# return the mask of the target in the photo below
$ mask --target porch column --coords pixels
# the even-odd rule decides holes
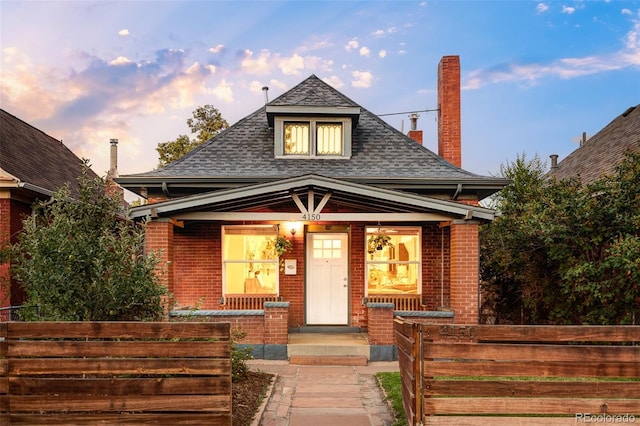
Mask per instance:
[[[156,272],[159,278],[160,284],[165,285],[170,293],[174,292],[173,256],[174,254],[174,225],[170,221],[161,219],[151,221],[146,224],[145,235],[145,245],[147,253],[155,253],[160,260]]]
[[[450,306],[454,312],[454,324],[478,324],[479,280],[479,225],[475,221],[452,221],[450,228]]]
[[[288,323],[290,302],[264,302],[264,358],[269,359],[284,360],[288,359],[287,351],[288,337]]]

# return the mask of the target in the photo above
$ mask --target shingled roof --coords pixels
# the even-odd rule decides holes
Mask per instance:
[[[398,180],[459,181],[478,183],[489,181],[495,185],[495,178],[477,175],[457,167],[397,130],[372,113],[361,107],[358,124],[354,130],[352,140],[352,155],[350,159],[322,159],[276,158],[274,154],[274,133],[267,120],[267,106],[359,107],[360,106],[313,74],[298,85],[238,122],[183,157],[162,168],[144,173],[122,176],[115,180],[125,187],[134,188],[136,182],[148,182],[158,179],[174,183],[180,179],[197,178],[205,180],[218,179],[256,182],[290,178],[310,174],[359,182],[394,179]],[[497,185],[505,185],[501,180]]]
[[[0,186],[12,186],[28,190],[34,193],[49,196],[53,192],[68,183],[73,194],[77,189],[77,179],[81,175],[83,166],[82,161],[60,141],[50,136],[4,110],[0,109]],[[91,177],[97,177],[93,172],[89,170]]]
[[[609,175],[614,173],[615,166],[623,160],[625,153],[631,150],[640,151],[640,104],[629,108],[561,161],[549,173],[559,179],[570,178],[579,178],[584,185],[604,175]]]

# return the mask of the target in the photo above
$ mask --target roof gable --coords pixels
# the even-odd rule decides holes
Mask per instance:
[[[25,184],[35,191],[48,195],[68,183],[73,193],[76,192],[78,177],[82,174],[83,165],[82,160],[78,157],[61,142],[9,113],[4,110],[0,109],[0,169],[16,183]],[[95,177],[95,173],[90,172]]]
[[[218,219],[223,218],[225,213],[232,213],[235,220],[242,220],[238,212],[249,211],[270,206],[276,200],[288,200],[291,205],[291,220],[304,220],[300,215],[314,213],[327,217],[322,211],[322,207],[330,198],[335,203],[353,208],[358,207],[378,215],[382,212],[396,212],[395,221],[404,213],[410,220],[416,220],[414,214],[434,214],[432,220],[459,219],[468,219],[493,220],[494,211],[480,207],[466,205],[419,195],[365,185],[314,175],[307,175],[277,181],[200,194],[132,208],[130,212],[131,218],[142,218],[147,216],[197,220],[214,217]],[[283,212],[273,213],[282,219]],[[338,213],[342,217],[348,214]]]
[[[628,109],[589,139],[584,144],[558,163],[557,167],[549,172],[559,179],[570,178],[580,178],[583,183],[588,183],[602,176],[614,173],[615,166],[621,162],[626,152],[630,150],[640,151],[640,104]]]

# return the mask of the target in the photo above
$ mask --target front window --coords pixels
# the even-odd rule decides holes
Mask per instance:
[[[421,293],[420,262],[421,257],[420,250],[420,228],[398,227],[390,227],[380,228],[366,228],[366,236],[365,247],[367,247],[366,264],[367,294],[417,294]]]
[[[223,286],[225,294],[278,294],[278,258],[274,245],[278,230],[273,226],[224,226],[223,231]]]

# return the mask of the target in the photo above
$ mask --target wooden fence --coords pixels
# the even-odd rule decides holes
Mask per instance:
[[[0,425],[134,424],[175,425],[191,424],[231,425],[231,349],[230,323],[114,322],[10,322],[0,324]]]
[[[428,424],[485,425],[544,425],[590,423],[640,423],[640,326],[507,326],[485,325],[422,325],[398,318],[394,324],[397,341],[405,409],[410,425]]]

